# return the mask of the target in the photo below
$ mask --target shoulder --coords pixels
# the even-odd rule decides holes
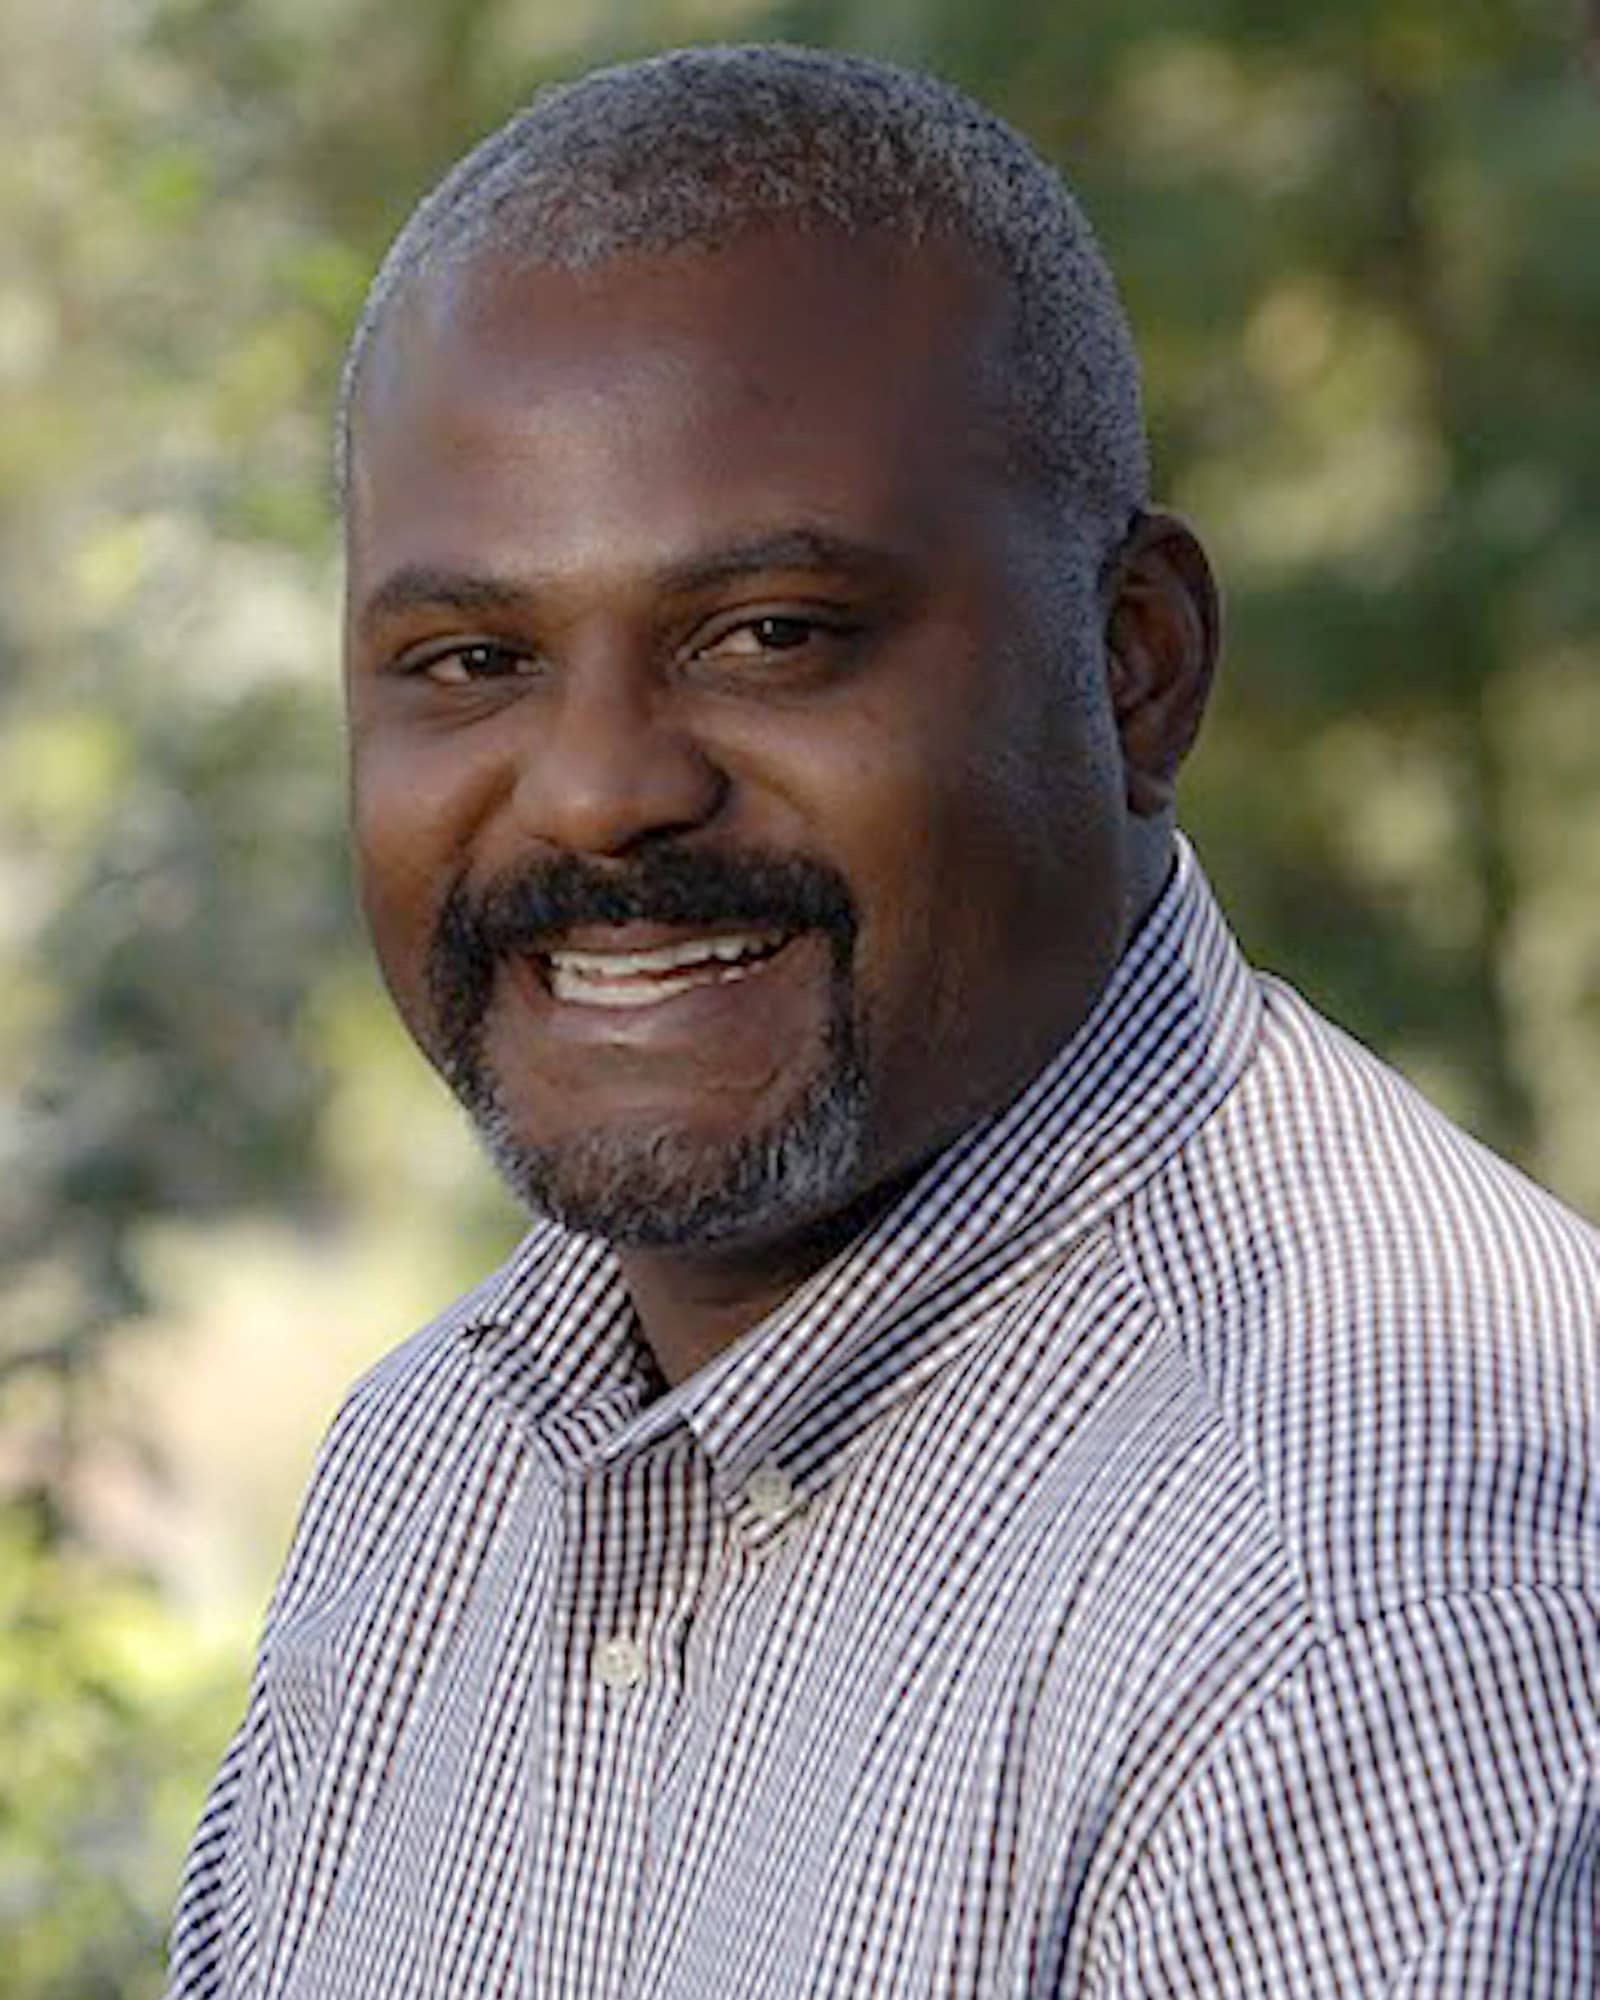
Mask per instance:
[[[1231,1098],[1147,1191],[1130,1218],[1130,1240],[1152,1294],[1260,1483],[1270,1512],[1298,1564],[1323,1635],[1430,1594],[1511,1587],[1600,1588],[1600,1529],[1592,1488],[1600,1343],[1600,1236],[1429,1106],[1404,1080],[1274,981],[1263,981],[1264,1019],[1255,1060]]]
[[[454,1485],[485,1448],[503,1449],[510,1422],[474,1353],[472,1334],[518,1262],[516,1255],[366,1371],[345,1395],[318,1452],[288,1554],[267,1619],[268,1634],[313,1601],[321,1601],[380,1564],[398,1535],[409,1531],[434,1495]]]
[[[1085,1992],[1172,1991],[1511,1991],[1510,1942],[1542,1924],[1558,1965],[1581,1960],[1583,1856],[1595,1840],[1600,1521],[1593,1470],[1600,1450],[1600,1238],[1593,1229],[1435,1111],[1403,1079],[1276,982],[1264,981],[1261,1035],[1236,1089],[1128,1209],[1124,1238],[1163,1323],[1251,1482],[1308,1614],[1298,1650],[1220,1719],[1206,1751],[1121,1858],[1092,1928]],[[1497,1971],[1433,1985],[1431,1969],[1461,1964]],[[1348,1887],[1383,1882],[1381,1899]]]
[[[1448,1292],[1439,1303],[1452,1314],[1493,1302],[1514,1308],[1520,1322],[1583,1323],[1592,1337],[1600,1291],[1600,1235],[1533,1182],[1445,1118],[1401,1076],[1275,980],[1263,980],[1262,1026],[1253,1064],[1184,1164],[1214,1195],[1228,1198],[1229,1214],[1213,1243],[1227,1266],[1247,1241],[1264,1259],[1259,1277],[1318,1278],[1325,1287],[1392,1293],[1403,1280]]]

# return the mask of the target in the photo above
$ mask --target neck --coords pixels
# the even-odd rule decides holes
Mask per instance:
[[[1174,820],[1169,812],[1150,820],[1134,821],[1128,881],[1127,913],[1121,944],[1124,952],[1165,889],[1177,864],[1177,850]]]

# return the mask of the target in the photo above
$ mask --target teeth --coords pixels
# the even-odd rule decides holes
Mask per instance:
[[[770,931],[711,936],[639,951],[552,950],[547,957],[550,992],[557,1000],[604,1007],[636,1007],[653,1005],[707,983],[724,983],[745,977],[784,942],[784,933]]]
[[[780,940],[781,933],[761,932],[712,936],[640,951],[591,951],[568,949],[552,950],[548,956],[552,969],[581,978],[612,979],[629,975],[666,973],[687,965],[713,960],[729,963],[773,949]]]

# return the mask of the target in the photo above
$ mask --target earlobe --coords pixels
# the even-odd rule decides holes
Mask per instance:
[[[1199,730],[1220,645],[1220,605],[1211,567],[1195,535],[1176,516],[1141,512],[1113,561],[1108,577],[1107,672],[1113,710],[1122,747],[1129,809],[1140,818],[1158,817],[1172,810],[1179,770]]]

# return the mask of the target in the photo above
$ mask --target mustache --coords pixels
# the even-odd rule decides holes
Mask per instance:
[[[640,923],[716,926],[745,924],[766,929],[825,932],[834,942],[836,962],[844,964],[857,931],[857,911],[848,885],[838,870],[816,860],[743,849],[706,850],[666,847],[624,863],[600,863],[579,855],[561,855],[506,873],[475,891],[459,880],[449,893],[437,923],[430,953],[429,983],[440,1036],[448,1052],[474,1031],[487,1005],[496,965],[508,957],[531,955],[550,948],[565,932],[583,926]]]

